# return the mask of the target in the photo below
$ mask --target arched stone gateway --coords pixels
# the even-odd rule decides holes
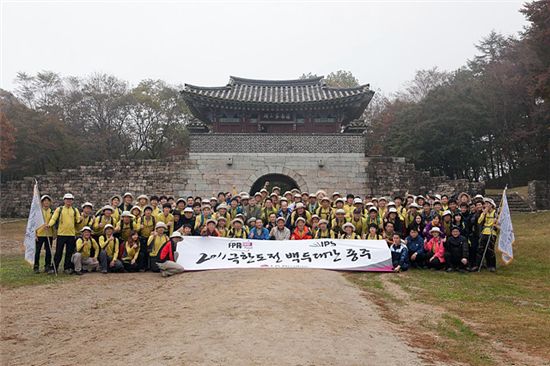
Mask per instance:
[[[264,188],[265,185],[268,181],[269,183],[267,188],[270,192],[272,188],[276,186],[281,188],[281,193],[292,190],[292,189],[296,188],[300,189],[296,181],[290,177],[286,175],[280,174],[267,174],[262,176],[255,181],[250,190],[250,194],[252,195]]]

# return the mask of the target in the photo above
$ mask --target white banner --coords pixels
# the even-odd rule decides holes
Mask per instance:
[[[37,182],[35,182],[32,201],[24,239],[25,251],[25,258],[29,263],[34,264],[35,249],[36,237],[36,230],[44,224],[44,220],[41,208],[40,196]]]
[[[178,257],[177,262],[187,270],[203,270],[233,268],[317,268],[352,271],[392,271],[391,253],[385,241],[381,240],[341,240],[337,239],[287,240],[288,241],[239,239],[211,237],[186,237],[177,246]]]
[[[507,264],[511,262],[513,258],[513,248],[512,246],[515,240],[511,217],[506,194],[506,188],[503,193],[502,200],[498,222],[500,228],[498,240],[498,248],[501,252],[503,261]]]

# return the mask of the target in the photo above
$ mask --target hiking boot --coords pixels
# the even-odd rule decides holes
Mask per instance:
[[[495,271],[496,273],[496,268],[494,267],[489,267],[488,269],[489,271],[494,273]]]
[[[71,269],[66,269],[62,272],[65,274],[69,275],[73,273],[73,270]]]
[[[35,268],[33,269],[35,274],[40,274],[40,272],[39,268]]]
[[[102,270],[101,271],[102,274],[106,274],[109,272],[105,269],[104,269]]]
[[[446,269],[446,272],[452,272],[455,270],[451,267],[450,267]]]
[[[49,269],[46,273],[50,275],[52,274],[56,274],[55,273],[54,269]]]

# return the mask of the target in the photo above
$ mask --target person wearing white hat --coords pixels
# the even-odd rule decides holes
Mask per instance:
[[[361,198],[357,197],[355,197],[353,202],[354,208],[353,212],[355,209],[359,209],[361,212],[362,216],[365,216],[366,212],[364,206],[363,200]]]
[[[406,212],[405,219],[405,226],[407,229],[414,223],[415,219],[416,216],[419,215],[419,209],[422,209],[421,208],[418,204],[413,201],[409,204],[408,209]]]
[[[442,233],[439,227],[434,226],[429,229],[432,238],[424,244],[424,249],[428,259],[427,263],[428,267],[433,268],[437,270],[442,269],[445,265],[445,253],[444,242],[441,236]]]
[[[351,240],[357,240],[361,239],[361,237],[355,233],[355,226],[350,222],[346,222],[342,227],[344,232],[339,236],[340,239]]]
[[[341,209],[344,210],[346,218],[349,218],[348,213],[345,209],[344,204],[345,206],[345,200],[342,198],[337,198],[334,202],[334,208],[335,212]]]
[[[57,232],[56,251],[55,249],[54,262],[55,268],[59,269],[59,265],[62,258],[64,249],[65,249],[64,270],[65,273],[69,274],[73,273],[74,265],[71,260],[72,256],[75,251],[75,247],[78,224],[80,223],[81,219],[79,210],[73,207],[74,197],[71,193],[66,193],[63,198],[64,204],[55,210],[50,219],[46,228],[56,228]]]
[[[320,198],[320,206],[315,212],[320,218],[328,221],[329,229],[330,227],[330,223],[333,218],[333,208],[331,207],[331,203],[329,198],[325,196],[324,196]]]
[[[451,233],[452,222],[453,218],[452,214],[450,210],[445,210],[442,214],[442,228],[445,234],[445,237],[449,237]]]
[[[272,228],[269,234],[270,238],[276,240],[289,240],[290,238],[291,233],[289,229],[285,226],[286,222],[285,218],[281,216],[279,216],[276,220],[276,226]]]
[[[262,209],[261,210],[261,218],[264,224],[264,226],[268,224],[269,222],[269,218],[270,214],[275,213],[273,214],[277,215],[278,211],[273,205],[273,202],[271,198],[267,197],[264,201],[264,205]]]
[[[296,220],[296,227],[293,231],[291,235],[291,240],[302,240],[311,239],[314,237],[313,236],[310,230],[306,225],[306,220],[302,217],[298,217]]]
[[[100,210],[98,215],[96,215],[92,228],[93,228],[93,233],[96,238],[103,234],[103,230],[106,224],[110,224],[116,226],[118,220],[114,218],[114,213],[115,209],[109,205],[104,205]]]
[[[119,207],[121,203],[122,198],[118,195],[114,195],[110,198],[108,206],[109,205],[113,208],[112,213],[112,215],[115,219],[118,222],[120,218],[120,213],[121,215],[122,211]],[[102,211],[102,209],[101,209],[97,211],[95,216],[97,217]],[[94,230],[94,235],[95,233],[95,228]]]
[[[399,218],[398,212],[396,208],[392,206],[387,210],[387,214],[386,218],[383,223],[387,223],[390,222],[393,224],[394,230],[397,233],[401,235],[404,233],[405,229],[403,221]]]
[[[378,199],[378,204],[377,206],[378,210],[378,214],[380,218],[382,221],[386,218],[387,210],[388,210],[387,206],[388,200],[386,197],[383,196]]]
[[[135,216],[128,211],[124,211],[121,215],[121,221],[116,224],[114,232],[123,241],[128,240],[131,232],[134,231],[139,232],[140,228],[139,224],[135,220]]]
[[[244,226],[244,221],[240,218],[236,218],[231,221],[231,227],[229,231],[228,232],[228,237],[231,238],[245,239],[248,237],[248,233],[246,229],[242,227]]]
[[[217,212],[215,212],[212,216],[215,220],[219,221],[220,217],[225,219],[224,224],[227,228],[229,227],[231,219],[232,219],[230,213],[228,212],[228,208],[229,208],[225,202],[221,203],[217,206]]]
[[[124,267],[121,261],[118,259],[119,255],[119,240],[114,235],[114,227],[108,223],[104,228],[104,234],[99,237],[99,245],[100,249],[99,258],[100,268],[101,272],[105,274],[109,272],[120,272],[124,270]]]
[[[481,232],[478,247],[475,266],[471,269],[476,272],[480,267],[484,265],[483,260],[485,260],[487,268],[490,272],[496,272],[496,265],[495,244],[497,232],[496,204],[491,198],[484,198],[483,209],[477,221]]]
[[[220,217],[216,219],[217,223],[216,229],[217,229],[220,235],[220,237],[227,237],[230,223],[229,225],[227,218],[223,216],[220,216]]]
[[[375,225],[378,229],[379,233],[381,233],[383,229],[383,222],[379,215],[378,216],[378,211],[377,207],[373,206],[371,206],[368,211],[368,215],[367,218],[366,223],[368,226]]]
[[[123,196],[123,202],[119,205],[119,209],[122,211],[130,211],[133,206],[134,206],[133,201],[133,197],[132,193],[128,192],[125,192]]]
[[[34,269],[34,273],[40,273],[39,266],[42,247],[45,249],[45,261],[44,272],[49,273],[54,273],[54,269],[52,267],[52,250],[51,246],[53,242],[54,231],[52,227],[49,227],[45,224],[36,229],[36,242],[35,246]],[[51,207],[52,200],[49,195],[43,195],[41,198],[41,210],[44,221],[44,223],[48,223],[52,216],[54,211]]]
[[[196,215],[194,227],[194,231],[198,236],[201,232],[206,226],[207,220],[212,219],[213,217],[211,206],[208,204],[203,206],[202,205],[201,212],[197,215]]]
[[[81,205],[82,210],[81,213],[81,220],[77,226],[77,230],[79,231],[85,226],[93,227],[93,225],[95,218],[93,214],[93,204],[89,202],[86,202]]]
[[[161,248],[170,238],[164,233],[168,230],[168,226],[163,222],[161,221],[156,223],[155,227],[155,231],[152,233],[147,242],[148,264],[148,269],[155,270],[157,269],[156,261],[155,260]]]
[[[314,237],[314,239],[326,239],[330,238],[333,239],[336,237],[333,231],[328,227],[329,223],[329,221],[325,219],[320,219],[319,222],[319,226],[318,230],[316,230]]]
[[[306,221],[306,225],[311,226],[311,214],[306,210],[305,205],[301,202],[297,202],[294,209],[291,214],[291,217],[290,222],[291,228],[295,228],[296,220],[299,217],[303,217]]]
[[[158,270],[161,272],[162,277],[166,277],[181,273],[185,270],[180,264],[176,263],[178,256],[177,248],[177,244],[185,239],[179,231],[174,231],[170,236],[170,240],[164,244],[160,251],[156,262]]]
[[[188,226],[193,230],[195,223],[194,211],[191,207],[187,206],[183,211],[183,215],[181,220],[182,222],[182,228],[186,226]],[[183,229],[179,231],[183,233]]]
[[[217,222],[215,219],[211,218],[206,220],[206,223],[200,232],[201,237],[202,236],[206,236],[219,237],[221,236],[219,232],[216,227],[217,227]]]
[[[332,219],[330,228],[332,229],[337,237],[340,237],[344,232],[343,225],[348,222],[346,215],[345,209],[341,208],[339,208],[335,210],[335,215],[334,219]]]
[[[74,266],[74,273],[81,276],[83,269],[87,271],[94,271],[98,269],[99,263],[97,259],[100,251],[96,240],[91,237],[92,231],[90,227],[86,226],[81,231],[81,237],[76,242],[76,248],[75,253],[72,254],[70,259]],[[91,255],[93,250],[93,256]]]
[[[137,206],[139,206],[141,210],[148,204],[149,204],[149,198],[147,195],[143,194],[137,197]]]

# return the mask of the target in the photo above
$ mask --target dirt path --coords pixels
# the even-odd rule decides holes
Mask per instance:
[[[166,279],[154,274],[87,275],[66,283],[37,287],[29,287],[4,291],[1,296],[2,308],[2,364],[11,365],[139,364],[150,365],[265,365],[422,365],[417,354],[396,335],[391,324],[380,317],[376,306],[338,272],[318,270],[267,270],[231,270],[188,273]]]

